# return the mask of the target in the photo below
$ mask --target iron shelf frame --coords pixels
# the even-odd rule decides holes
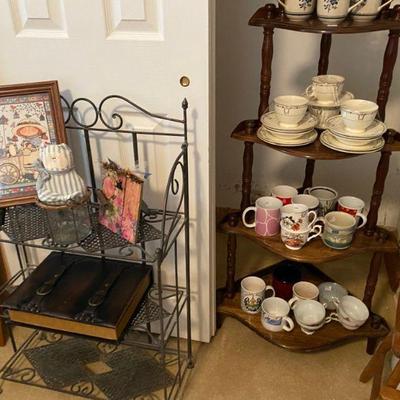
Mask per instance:
[[[101,341],[111,346],[133,346],[155,352],[160,365],[165,371],[170,362],[167,357],[175,357],[177,364],[175,376],[171,385],[162,387],[164,400],[175,398],[179,392],[186,369],[194,367],[192,349],[191,320],[191,304],[189,236],[189,200],[187,100],[182,101],[182,119],[171,118],[150,112],[125,97],[118,95],[110,95],[102,99],[97,106],[91,99],[81,97],[69,103],[62,95],[65,127],[71,134],[83,132],[85,145],[83,149],[88,163],[90,177],[91,201],[88,207],[92,218],[92,242],[88,246],[86,238],[80,243],[63,247],[54,245],[51,241],[46,219],[35,205],[8,207],[1,215],[1,228],[10,238],[0,238],[0,242],[14,245],[18,258],[20,271],[0,288],[0,295],[13,289],[19,281],[25,279],[35,267],[31,261],[27,249],[40,249],[112,259],[146,263],[153,265],[155,282],[148,292],[118,341]],[[146,135],[168,138],[177,138],[182,141],[180,150],[171,166],[164,193],[162,208],[155,209],[144,207],[139,228],[139,240],[135,245],[125,241],[99,224],[96,217],[101,206],[98,198],[90,137],[99,134],[124,134],[132,138],[134,164],[139,166],[139,137]],[[91,341],[99,339],[29,326],[35,329],[31,336],[18,348],[12,330],[13,325],[25,326],[9,319],[7,312],[3,312],[0,316],[5,322],[8,329],[15,354],[0,371],[0,379],[8,380],[38,386],[29,379],[13,379],[9,373],[23,352],[37,335],[57,335],[61,337],[79,337]],[[161,122],[166,122],[178,131],[146,131],[124,128],[125,123],[121,114],[115,110],[108,119],[104,108],[109,103],[114,106],[114,110],[128,106],[138,112]],[[162,284],[162,268],[164,260],[171,252],[173,256],[174,283],[170,285]],[[184,287],[179,286],[178,239],[184,234]],[[186,310],[187,339],[185,352],[182,348],[181,339],[180,318]],[[94,399],[92,390],[53,389],[47,388]],[[86,106],[84,115],[90,114],[95,116],[89,123],[82,121],[80,110],[82,104]],[[152,246],[155,250],[150,251],[146,245],[150,242],[157,243]],[[176,346],[170,347],[173,332]],[[18,216],[23,214],[25,219],[18,221]]]

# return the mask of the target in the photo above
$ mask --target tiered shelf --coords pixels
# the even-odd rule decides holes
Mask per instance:
[[[325,349],[337,344],[350,341],[367,338],[380,338],[386,336],[389,331],[387,324],[383,319],[375,314],[371,313],[369,318],[365,324],[355,331],[351,331],[344,328],[337,322],[333,321],[325,325],[319,330],[312,335],[307,335],[302,332],[299,326],[295,321],[295,328],[290,332],[271,332],[262,327],[260,314],[251,315],[242,311],[240,305],[240,290],[238,289],[233,298],[224,298],[217,310],[220,316],[226,317],[227,316],[235,318],[271,343],[289,350],[301,352],[311,352]],[[301,264],[302,280],[310,281],[317,285],[321,283],[333,280],[311,265]],[[272,285],[272,273],[276,265],[252,275],[259,276],[264,279],[267,284]],[[294,319],[294,315],[290,316]]]

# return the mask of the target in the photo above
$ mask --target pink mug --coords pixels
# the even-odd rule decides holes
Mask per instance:
[[[242,220],[244,225],[249,228],[255,228],[256,233],[262,236],[271,236],[275,235],[279,233],[280,225],[280,215],[281,217],[280,209],[283,205],[282,201],[274,197],[266,196],[257,199],[254,207],[247,207],[244,211],[242,215]],[[255,211],[255,220],[252,224],[247,223],[245,219],[246,215],[250,211]]]

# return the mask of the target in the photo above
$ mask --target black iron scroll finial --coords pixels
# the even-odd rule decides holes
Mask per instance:
[[[185,97],[182,103],[182,108],[185,110],[189,109],[188,108],[188,102],[186,98]]]

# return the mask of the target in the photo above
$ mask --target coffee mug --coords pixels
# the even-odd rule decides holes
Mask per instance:
[[[355,217],[359,217],[361,223],[357,227],[357,222],[356,218],[349,214],[341,211],[334,211],[326,214],[325,217],[321,217],[316,221],[322,221],[324,224],[324,228],[322,236],[322,239],[325,245],[334,249],[345,249],[351,246],[352,239],[355,231],[365,225],[368,219],[363,214],[357,213]]]
[[[286,228],[281,222],[281,237],[282,241],[287,248],[291,250],[299,250],[307,243],[311,240],[321,235],[322,231],[322,227],[320,225],[316,225],[311,228],[304,230],[300,230],[296,231]]]
[[[312,84],[306,88],[306,94],[308,98],[314,98],[322,103],[337,103],[341,95],[343,89],[345,78],[341,76],[337,75],[319,75],[312,78]]]
[[[275,291],[273,287],[265,284],[264,280],[258,277],[250,276],[242,279],[241,284],[241,307],[244,312],[251,314],[255,314],[259,312],[263,301],[265,298],[265,293],[268,289],[272,291],[272,297],[276,296],[275,295]]]
[[[323,186],[317,186],[310,188],[306,188],[304,191],[305,194],[309,194],[319,199],[319,215],[324,215],[333,209],[335,205],[338,195],[337,191],[331,188]]]
[[[288,304],[292,309],[296,307],[299,300],[317,300],[319,295],[319,290],[317,286],[310,282],[304,281],[300,281],[293,285],[292,294],[293,292],[293,297],[289,300]]]
[[[297,195],[298,193],[297,189],[293,187],[285,185],[278,185],[273,188],[271,192],[273,197],[275,197],[282,201],[283,205],[289,204],[293,203],[292,202],[293,197]]]
[[[332,319],[330,316],[326,318],[326,312],[325,308],[322,304],[315,300],[299,300],[294,309],[294,314],[296,321],[300,326],[302,331],[307,335],[311,335],[317,330],[327,323],[329,323]]]
[[[292,200],[294,204],[303,204],[308,207],[309,211],[313,211],[317,212],[318,211],[319,203],[319,199],[314,196],[307,194],[301,194],[294,196]]]
[[[301,271],[300,267],[291,261],[286,260],[281,263],[283,264],[274,268],[272,275],[273,278],[272,283],[273,288],[274,286],[276,296],[282,298],[287,301],[292,297],[292,291],[293,285],[301,280]]]
[[[315,222],[317,218],[317,213],[314,211],[309,211],[307,206],[302,204],[293,204],[284,205],[281,209],[281,226],[284,226],[287,230],[296,231],[302,231],[307,230],[311,228]]]
[[[290,308],[288,304],[285,300],[278,297],[274,297],[263,300],[261,307],[261,321],[264,328],[270,331],[274,332],[278,332],[283,330],[288,332],[294,329],[294,323],[292,319],[288,315],[290,311]]]
[[[350,5],[350,0],[318,0],[317,5],[317,15],[320,20],[324,23],[330,25],[335,25],[345,20],[345,19],[350,12],[365,0],[360,0],[351,6]]]
[[[337,210],[340,211],[347,213],[358,219],[357,214],[361,214],[363,212],[365,205],[364,201],[356,197],[350,196],[343,196],[338,199],[337,206]]]
[[[390,4],[393,0],[386,1],[382,4],[382,0],[365,0],[350,12],[354,21],[361,22],[366,22],[374,20],[377,16],[380,11],[386,6]]]
[[[244,225],[249,228],[255,228],[256,233],[262,236],[271,236],[275,235],[279,232],[280,214],[281,216],[280,209],[283,205],[282,201],[274,197],[266,196],[260,198],[256,200],[255,207],[247,207],[244,211],[242,215],[242,220]],[[252,223],[247,223],[245,219],[246,215],[250,211],[255,211],[255,221]]]
[[[309,18],[312,14],[315,8],[316,0],[286,0],[283,2],[282,0],[278,0],[279,4],[281,4],[285,11],[285,14],[289,20],[296,21],[303,21]]]
[[[363,325],[367,320],[369,316],[369,311],[366,305],[360,300],[354,296],[346,295],[341,298],[341,300],[336,302],[337,306],[337,313],[333,313],[330,315],[331,319],[340,322],[343,327],[349,330],[353,330],[357,329]]]

